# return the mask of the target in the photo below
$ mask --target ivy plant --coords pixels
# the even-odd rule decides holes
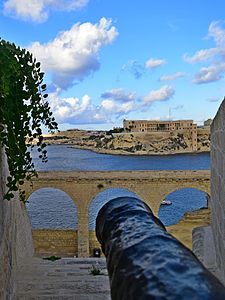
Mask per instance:
[[[30,52],[0,38],[0,145],[4,147],[7,158],[9,170],[9,175],[7,178],[7,190],[4,196],[5,199],[9,200],[14,197],[14,191],[19,190],[20,194],[21,200],[25,200],[25,192],[21,187],[25,180],[31,181],[32,178],[37,175],[30,151],[34,146],[35,141],[40,158],[43,162],[47,162],[47,156],[46,145],[43,141],[42,130],[42,125],[47,126],[48,132],[52,133],[58,128],[47,101],[46,84],[43,83],[44,72],[41,72],[40,65]]]

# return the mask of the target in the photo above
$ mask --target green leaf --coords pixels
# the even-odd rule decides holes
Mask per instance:
[[[44,73],[40,71],[40,65],[29,51],[21,48],[12,43],[0,39],[0,118],[1,122],[0,129],[0,144],[4,146],[8,163],[10,176],[7,177],[7,184],[8,190],[3,198],[9,200],[13,198],[13,192],[18,190],[18,184],[22,185],[25,179],[30,180],[37,175],[32,160],[29,149],[33,150],[34,144],[30,145],[34,138],[38,138],[39,148],[41,153],[40,158],[43,162],[47,162],[46,151],[42,151],[45,146],[42,135],[42,124],[46,126],[49,131],[54,132],[57,128],[57,124],[52,116],[48,102],[43,100],[49,95],[41,93],[46,90],[46,84],[43,84]],[[20,195],[23,202],[25,199],[25,191],[20,190]]]

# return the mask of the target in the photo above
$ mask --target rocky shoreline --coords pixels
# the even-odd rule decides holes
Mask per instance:
[[[189,151],[183,151],[175,152],[177,151],[171,152],[167,152],[151,153],[147,153],[143,151],[139,151],[135,152],[134,153],[123,150],[115,150],[105,149],[101,149],[85,146],[81,146],[70,144],[72,145],[67,144],[69,148],[88,150],[97,153],[103,154],[116,155],[135,156],[150,156],[148,155],[155,156],[171,155],[186,154],[191,154],[206,153],[210,153],[210,148],[209,150]]]
[[[69,147],[88,150],[98,153],[114,155],[163,155],[184,154],[210,152],[210,132],[198,130],[198,140],[197,151],[193,151],[192,146],[192,141],[190,136],[184,134],[167,132],[159,133],[158,132],[152,133],[130,133],[106,131],[88,131],[75,129],[65,131],[52,135],[47,135],[44,137],[45,143],[50,145],[55,144],[68,145]]]

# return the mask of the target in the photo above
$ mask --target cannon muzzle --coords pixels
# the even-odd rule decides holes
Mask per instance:
[[[112,300],[202,300],[225,300],[225,289],[218,279],[207,270],[190,250],[168,233],[159,219],[154,216],[151,210],[145,203],[138,199],[133,197],[120,197],[110,201],[102,207],[98,214],[96,222],[96,234],[107,260],[107,267],[110,279],[111,293]]]

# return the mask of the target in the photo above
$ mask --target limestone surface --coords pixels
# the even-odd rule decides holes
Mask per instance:
[[[106,300],[111,299],[110,294],[109,280],[107,273],[105,259],[101,258],[80,259],[78,258],[65,258],[54,261],[45,260],[41,258],[33,257],[35,258],[24,259],[18,267],[16,274],[16,300],[60,300]],[[92,265],[101,270],[101,274],[96,276],[91,273]]]

